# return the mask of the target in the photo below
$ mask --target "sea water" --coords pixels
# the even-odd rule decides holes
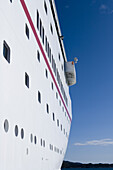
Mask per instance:
[[[113,168],[64,168],[61,170],[113,170]]]

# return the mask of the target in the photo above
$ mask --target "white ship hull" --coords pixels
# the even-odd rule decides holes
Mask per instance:
[[[50,2],[46,0],[45,2],[47,6],[47,15],[44,6],[44,1],[34,0],[11,0],[1,0],[0,5],[0,78],[0,170],[60,170],[67,146],[71,123],[72,116],[71,113],[71,102],[69,94],[69,90],[65,80],[64,72],[62,67],[66,58],[63,57],[51,9]],[[52,67],[52,61],[48,58],[45,46],[45,37],[46,35],[51,49],[51,54],[53,54],[57,69],[59,70],[60,78],[68,100],[68,104],[66,104],[66,96],[65,98],[59,85],[55,74]],[[39,18],[41,18],[42,24],[42,28],[44,28],[44,44],[40,35],[40,32],[37,28],[37,9],[39,12]],[[52,24],[53,36],[50,30],[50,22]],[[58,57],[58,53],[60,53],[60,60]]]

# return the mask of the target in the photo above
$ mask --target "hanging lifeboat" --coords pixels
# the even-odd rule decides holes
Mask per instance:
[[[74,61],[70,62],[65,62],[64,67],[66,81],[68,86],[72,86],[72,85],[76,84],[76,74]]]

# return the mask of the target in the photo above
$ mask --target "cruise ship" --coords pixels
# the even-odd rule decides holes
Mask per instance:
[[[54,0],[0,0],[0,75],[0,170],[60,170],[65,154],[68,142],[72,118],[71,101],[69,93],[69,86],[70,86],[76,83],[76,79],[75,62],[73,61],[68,62],[67,59],[63,43],[63,37],[60,28],[56,9]]]

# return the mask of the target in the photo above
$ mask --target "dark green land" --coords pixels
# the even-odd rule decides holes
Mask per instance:
[[[67,161],[63,161],[62,168],[113,168],[113,164],[109,164],[105,163],[105,164],[100,163],[96,164],[88,163],[89,164],[77,163]]]

